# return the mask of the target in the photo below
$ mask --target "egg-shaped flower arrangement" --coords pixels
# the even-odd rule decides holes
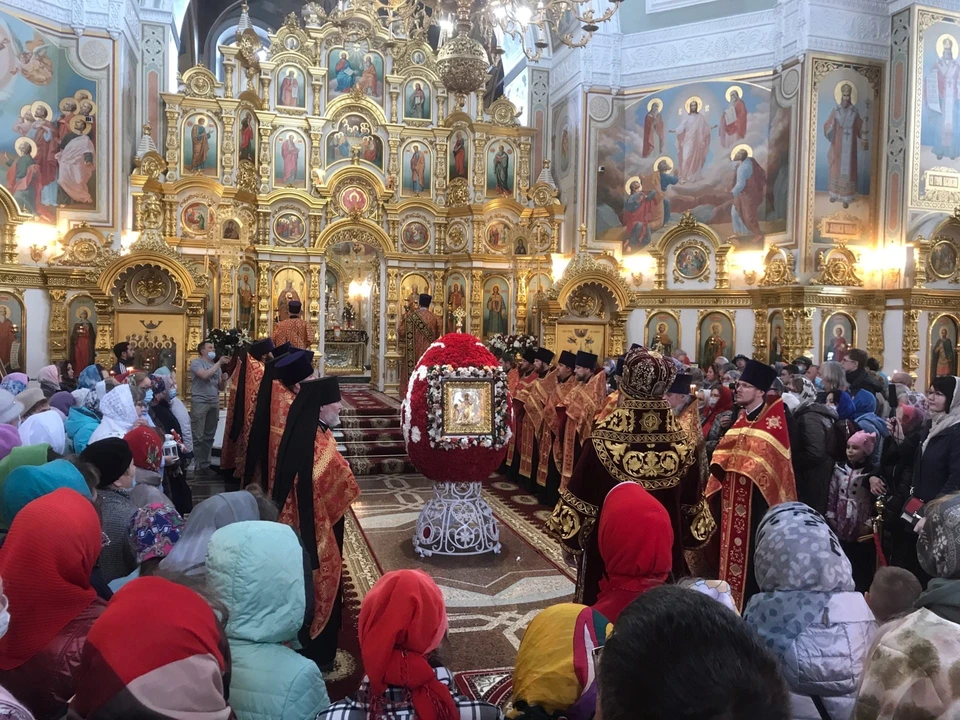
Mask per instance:
[[[401,412],[402,429],[408,456],[421,473],[435,482],[434,497],[424,506],[417,524],[414,547],[422,555],[454,555],[500,552],[499,531],[491,510],[481,495],[482,483],[501,465],[513,433],[513,416],[506,375],[491,352],[474,336],[464,333],[451,333],[440,338],[428,348],[411,374]]]

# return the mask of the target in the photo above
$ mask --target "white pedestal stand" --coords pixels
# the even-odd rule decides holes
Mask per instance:
[[[429,557],[433,555],[474,555],[492,552],[498,554],[501,549],[498,524],[488,504],[482,499],[482,482],[434,482],[434,497],[421,510],[413,540],[414,548],[421,557]]]

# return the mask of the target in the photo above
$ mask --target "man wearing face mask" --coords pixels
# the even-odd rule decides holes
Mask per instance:
[[[312,568],[315,614],[310,629],[310,640],[301,651],[322,668],[330,668],[335,660],[342,613],[342,555],[345,512],[360,493],[354,476],[347,462],[340,453],[330,429],[340,425],[341,399],[337,377],[303,380],[291,405],[282,431],[271,497],[281,509],[280,522],[290,525],[301,538]]]
[[[193,434],[195,459],[195,475],[200,476],[213,474],[209,465],[219,417],[219,396],[225,386],[227,378],[222,369],[230,360],[225,356],[216,361],[216,353],[213,343],[205,340],[198,347],[198,357],[191,361],[189,368],[191,379],[191,422]]]

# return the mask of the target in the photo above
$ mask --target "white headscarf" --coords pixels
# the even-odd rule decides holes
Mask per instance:
[[[54,410],[48,410],[29,417],[19,427],[19,432],[22,444],[27,445],[48,444],[55,453],[62,455],[65,450],[66,438],[64,422],[61,414]]]
[[[95,429],[90,438],[90,444],[106,438],[114,437],[123,438],[134,426],[138,418],[137,412],[132,397],[130,385],[123,384],[115,388],[104,396],[100,402],[100,409],[103,415],[100,425]]]
[[[960,423],[960,377],[954,376],[955,386],[950,406],[944,413],[931,413],[932,419],[932,423],[931,428],[927,436],[922,445],[922,451],[924,453],[931,439],[935,436]]]
[[[202,502],[191,512],[179,540],[166,558],[161,561],[160,568],[165,572],[197,576],[205,575],[206,571],[205,565],[207,549],[210,539],[216,530],[227,525],[239,522],[259,520],[259,511],[256,500],[252,494],[246,491],[236,491],[223,493],[213,496]]]

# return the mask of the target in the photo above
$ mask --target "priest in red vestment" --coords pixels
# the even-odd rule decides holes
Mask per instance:
[[[560,486],[561,490],[568,485],[581,454],[583,446],[590,437],[597,414],[603,407],[606,400],[606,374],[601,370],[597,371],[597,355],[583,351],[577,351],[575,363],[575,375],[577,383],[560,407],[561,416],[560,421],[561,432],[555,442],[559,447],[561,481]]]
[[[520,401],[524,403],[524,417],[520,435],[520,453],[519,478],[531,493],[536,493],[537,462],[538,458],[537,442],[540,432],[543,408],[556,383],[556,372],[550,368],[555,353],[547,348],[538,348],[534,362],[534,373],[537,377],[518,394]]]
[[[673,570],[675,574],[685,574],[683,548],[702,542],[694,537],[682,511],[684,489],[697,486],[699,478],[695,448],[691,446],[664,396],[676,374],[676,366],[670,358],[642,347],[631,351],[626,355],[620,389],[620,405],[610,416],[595,426],[567,487],[561,490],[561,496],[547,525],[548,531],[559,539],[568,550],[578,557],[579,570],[575,602],[594,605],[605,570],[596,539],[596,526],[609,490],[623,482],[636,482],[652,494],[667,510],[674,531]]]
[[[277,346],[288,342],[294,347],[300,349],[309,349],[311,342],[311,335],[308,323],[301,318],[302,302],[293,300],[288,303],[289,318],[280,321],[273,329],[273,341]]]
[[[767,510],[777,504],[797,499],[789,437],[783,401],[778,397],[766,405],[765,396],[776,376],[774,368],[749,359],[735,389],[735,401],[742,409],[738,418],[718,444],[712,457],[710,478],[707,489],[707,497],[720,529],[719,540],[719,578],[729,584],[735,604],[741,611],[749,598],[759,590],[753,568],[753,540],[760,522]]]
[[[530,348],[523,353],[518,363],[518,375],[515,388],[511,390],[511,396],[513,400],[514,420],[514,429],[513,436],[508,444],[505,462],[510,474],[511,478],[517,478],[519,473],[520,447],[523,423],[525,414],[521,397],[526,397],[526,386],[540,377],[534,370],[534,363],[536,359],[536,349]]]
[[[556,370],[556,382],[549,397],[543,407],[541,429],[538,439],[539,447],[539,458],[537,466],[537,493],[540,504],[551,507],[555,506],[559,498],[561,458],[556,450],[558,446],[555,441],[561,437],[562,430],[560,426],[560,407],[565,405],[571,392],[575,390],[578,382],[575,377],[576,354],[565,349],[560,355]]]
[[[278,450],[275,481],[272,485],[272,498],[281,509],[280,522],[291,526],[300,537],[312,571],[314,598],[314,616],[309,630],[310,641],[304,644],[303,653],[323,668],[332,666],[335,660],[342,615],[342,557],[345,513],[360,493],[353,472],[338,450],[330,428],[339,426],[341,407],[339,385],[336,376],[302,381],[289,409]]]
[[[238,372],[230,377],[237,376],[236,387],[232,388],[229,400],[226,427],[221,455],[221,467],[225,469],[233,468],[234,478],[242,479],[245,463],[248,436],[256,404],[256,400],[264,370],[264,363],[273,357],[274,343],[270,338],[264,338],[251,344],[246,351]],[[232,460],[231,464],[225,464],[224,456]]]
[[[275,367],[276,376],[273,382],[270,410],[270,426],[267,456],[267,469],[266,482],[260,481],[267,495],[273,492],[273,482],[275,477],[277,458],[284,430],[287,424],[289,411],[299,389],[299,384],[313,375],[314,370],[312,365],[314,353],[310,351],[298,350],[288,354]]]
[[[440,319],[429,309],[433,299],[431,295],[423,293],[418,296],[418,307],[407,311],[400,322],[398,336],[402,345],[402,353],[399,372],[399,395],[405,398],[410,376],[419,360],[426,351],[441,335],[441,326]]]
[[[273,359],[265,361],[261,382],[254,400],[253,415],[247,435],[246,453],[241,484],[244,488],[251,484],[256,484],[267,487],[267,463],[270,429],[270,411],[272,398],[273,382],[276,377],[276,364],[294,350],[289,344],[274,347]]]

